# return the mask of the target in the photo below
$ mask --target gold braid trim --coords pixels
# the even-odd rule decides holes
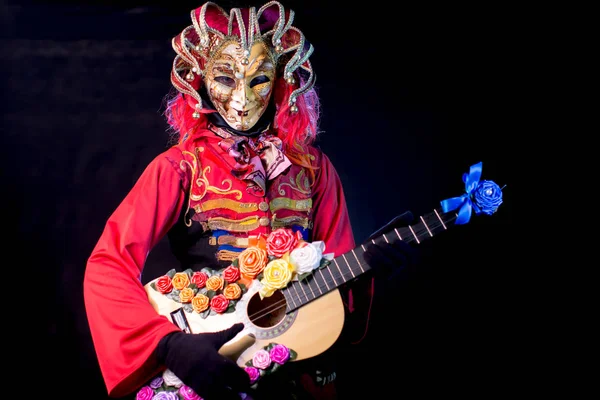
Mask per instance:
[[[287,227],[291,225],[296,225],[301,226],[306,229],[312,229],[312,221],[305,217],[296,216],[292,216],[281,218],[276,218],[274,214],[272,221],[272,229],[276,229],[282,227]]]
[[[279,197],[271,200],[270,205],[271,213],[281,209],[286,209],[309,212],[312,206],[312,199],[306,199],[296,200],[289,198],[283,197]]]
[[[216,256],[218,260],[223,261],[232,261],[238,257],[240,253],[241,252],[237,252],[229,250],[221,250],[217,252]]]
[[[255,216],[251,216],[240,220],[235,220],[221,217],[209,218],[207,223],[210,230],[224,230],[232,232],[247,232],[255,229],[259,227],[259,223],[258,221],[259,217]]]
[[[209,239],[209,245],[232,245],[238,247],[244,248],[248,247],[248,238],[237,237],[230,235],[223,235],[216,237],[212,235]]]
[[[258,203],[243,203],[235,200],[224,198],[220,199],[215,199],[207,200],[201,203],[202,204],[197,204],[194,208],[197,213],[205,211],[204,212],[216,209],[221,208],[232,210],[238,213],[244,213],[258,210]]]

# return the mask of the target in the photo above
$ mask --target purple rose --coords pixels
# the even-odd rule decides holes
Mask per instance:
[[[265,369],[270,366],[271,362],[271,359],[269,353],[265,349],[261,349],[256,352],[253,357],[252,362],[253,366],[260,369]]]
[[[251,384],[255,383],[259,378],[260,376],[260,372],[258,368],[248,366],[244,368],[247,374],[249,375],[250,381]]]
[[[163,379],[161,376],[157,376],[159,377],[156,377],[151,381],[149,385],[152,389],[156,389],[162,386],[164,380]]]
[[[151,399],[154,400],[180,400],[179,397],[175,391],[161,391],[163,392],[159,392]]]
[[[201,397],[190,387],[186,385],[182,385],[179,390],[179,394],[181,394],[184,400],[202,400],[202,397]]]
[[[270,351],[270,357],[273,362],[277,363],[282,365],[288,361],[290,357],[290,353],[289,349],[285,346],[280,344],[276,344]]]
[[[138,391],[136,396],[136,400],[151,400],[154,394],[154,392],[152,388],[148,386],[144,386]]]

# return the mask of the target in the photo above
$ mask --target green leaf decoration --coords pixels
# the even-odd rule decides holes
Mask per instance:
[[[190,303],[186,303],[182,305],[182,309],[183,308],[185,312],[192,313],[193,311],[193,307]]]
[[[192,289],[196,294],[198,290],[198,286],[194,283],[190,283],[188,287]]]
[[[239,263],[238,258],[235,258],[232,263],[232,265],[238,268],[239,268]]]
[[[224,314],[233,313],[235,310],[235,303],[231,302],[230,303],[228,307],[224,312]]]
[[[277,345],[277,343],[270,342],[269,344],[264,347],[265,350],[270,351],[271,349]]]
[[[151,282],[150,287],[155,290],[158,291],[158,288],[157,290],[155,282]]]
[[[331,264],[331,261],[328,260],[324,258],[322,258],[320,262],[320,264],[317,268],[317,269],[321,269]]]
[[[312,275],[312,272],[306,272],[308,273],[303,273],[298,275],[298,280],[301,282],[307,278]]]
[[[211,299],[218,293],[216,291],[212,290],[207,290],[205,294],[205,295]]]
[[[245,365],[251,367],[253,366],[252,361],[253,360],[250,360],[246,362]]]
[[[242,291],[242,293],[244,293],[248,290],[247,289],[246,285],[240,282],[237,282],[238,285]]]
[[[166,294],[166,297],[174,301],[179,302],[180,302],[180,298],[179,295],[180,291],[175,289],[170,292],[171,293]]]
[[[172,269],[168,271],[165,275],[170,276],[168,277],[172,279],[176,272],[176,270],[174,269]]]
[[[200,316],[205,319],[206,318],[210,315],[210,311],[211,311],[209,307],[208,309],[201,313]]]
[[[189,276],[193,275],[193,273],[194,271],[190,268],[186,269],[182,272],[184,272]]]
[[[264,275],[262,271],[255,279],[260,281],[261,280],[262,280]]]
[[[282,367],[283,366],[277,363],[273,362],[269,372],[272,373],[276,372],[276,371]]]
[[[290,355],[290,360],[293,360],[297,358],[297,352],[293,351],[295,350],[289,349]]]

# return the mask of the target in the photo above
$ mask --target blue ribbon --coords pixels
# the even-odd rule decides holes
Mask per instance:
[[[478,186],[482,171],[482,162],[472,165],[468,174],[464,172],[462,179],[465,184],[465,192],[462,196],[449,198],[441,201],[442,209],[444,213],[458,209],[459,209],[456,221],[455,222],[456,225],[465,224],[469,222],[472,212],[473,206],[472,197],[471,199],[472,193]]]

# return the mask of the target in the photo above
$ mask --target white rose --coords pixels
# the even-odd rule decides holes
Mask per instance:
[[[308,273],[319,266],[322,258],[325,245],[323,241],[316,241],[295,249],[290,254],[290,263],[298,274]]]
[[[164,371],[162,376],[166,385],[175,387],[180,388],[183,384],[183,383],[171,370],[167,369]]]

